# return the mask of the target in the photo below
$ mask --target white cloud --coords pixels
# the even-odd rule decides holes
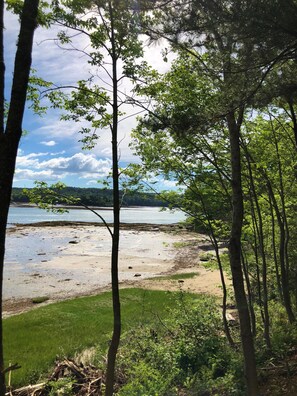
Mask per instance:
[[[17,168],[20,167],[33,167],[37,165],[38,164],[38,160],[36,159],[31,159],[26,156],[17,157],[16,164]]]
[[[166,180],[162,180],[163,185],[169,188],[176,188],[177,186],[177,185],[176,181]]]
[[[96,185],[97,184],[98,186],[98,180],[94,179],[92,180],[90,180],[85,184],[90,185]]]
[[[49,154],[46,152],[44,153],[31,153],[26,156],[26,158],[34,158],[43,156],[47,156]]]
[[[94,181],[97,178],[101,178],[107,176],[111,170],[111,160],[107,158],[104,159],[100,158],[96,158],[94,154],[90,154],[78,153],[68,157],[60,157],[41,160],[38,157],[46,153],[31,153],[27,155],[19,156],[17,160],[17,168],[15,176],[16,177],[15,181],[18,181],[22,179],[27,180],[34,180],[38,179],[47,180],[55,180],[65,178],[69,176],[74,176],[78,179],[90,179]]]
[[[59,152],[50,153],[50,156],[61,155],[65,154],[66,152],[67,151],[63,150]]]
[[[89,42],[89,38],[85,35],[82,34],[77,37],[73,44],[73,47],[77,47],[80,51],[76,51],[68,45],[68,48],[61,48],[56,38],[59,31],[64,30],[60,27],[54,25],[49,29],[38,28],[35,33],[33,51],[33,67],[37,69],[39,74],[44,78],[57,84],[72,84],[81,79],[88,77],[88,70],[92,67],[87,64],[88,57],[81,52],[85,50]],[[83,68],[81,64],[85,65]]]
[[[53,140],[49,140],[51,141],[45,141],[39,142],[42,144],[46,146],[55,146],[57,143]]]
[[[33,167],[38,166],[39,161],[37,158],[42,156],[46,156],[49,154],[47,153],[30,153],[26,155],[23,155],[23,151],[19,149],[17,159],[16,161],[17,167]]]
[[[61,121],[59,118],[61,115],[56,112],[50,111],[46,117],[42,119],[42,126],[34,130],[33,134],[43,138],[48,138],[56,142],[60,140],[64,141],[70,138],[77,141],[81,136],[77,133],[81,128],[80,124],[72,122]]]
[[[53,170],[57,172],[63,171],[67,171],[69,173],[80,173],[97,174],[101,172],[101,169],[110,168],[111,164],[111,161],[107,159],[98,159],[92,154],[77,153],[70,157],[61,157],[55,158],[41,162],[36,166],[39,168],[48,168]]]
[[[61,179],[66,175],[60,174],[61,175],[54,174],[53,170],[49,170],[35,171],[31,169],[16,169],[15,175],[14,178],[14,182],[16,182],[24,180],[42,180],[46,181],[50,180],[52,181]]]
[[[69,176],[79,179],[86,179],[86,183],[91,184],[98,183],[95,179],[108,175],[111,168],[111,135],[109,129],[98,131],[99,138],[96,145],[91,154],[81,153],[81,145],[80,140],[83,136],[78,133],[86,123],[65,122],[60,120],[61,110],[50,109],[45,117],[32,119],[32,114],[27,116],[30,132],[23,140],[23,150],[19,150],[19,156],[17,160],[17,178],[54,180]],[[90,71],[94,71],[94,76],[99,76],[100,84],[108,79],[102,74],[102,70],[98,70],[87,63],[88,57],[81,51],[89,51],[87,36],[78,36],[74,45],[80,48],[81,52],[59,48],[55,40],[56,35],[60,28],[54,26],[49,29],[38,28],[35,32],[33,54],[33,66],[37,71],[37,75],[49,81],[63,85],[74,85],[78,80],[90,77]],[[129,115],[136,113],[138,109],[129,105],[125,105],[121,108],[125,113],[123,121],[119,123],[119,158],[121,162],[139,162],[139,158],[134,156],[129,146],[131,139],[130,134],[136,123],[135,115],[126,119]],[[17,17],[8,13],[5,32],[6,38],[7,60],[11,63],[15,52],[10,49],[15,48],[19,26],[17,22]],[[155,68],[162,72],[166,71],[170,67],[170,62],[165,64],[160,53],[165,46],[164,42],[145,48],[145,59]],[[63,151],[52,153],[31,153],[33,147],[29,141],[41,142],[45,147],[53,147],[58,144]],[[119,90],[129,95],[132,84],[123,79]],[[71,153],[78,152],[74,155],[66,155],[69,149]],[[41,156],[49,156],[42,160]],[[6,75],[10,73],[11,65]],[[24,152],[30,153],[25,156]]]

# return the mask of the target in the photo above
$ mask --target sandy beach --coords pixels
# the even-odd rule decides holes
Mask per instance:
[[[7,235],[6,260],[4,274],[4,310],[7,314],[11,311],[20,311],[29,305],[30,299],[37,297],[48,297],[51,301],[81,295],[91,294],[110,289],[110,269],[111,239],[110,235],[105,227],[94,225],[70,224],[72,225],[27,225],[9,229]],[[177,286],[176,282],[164,281],[152,282],[152,278],[164,274],[191,272],[197,272],[197,277],[179,282],[178,286],[192,291],[216,294],[220,295],[221,291],[219,287],[220,281],[218,271],[207,270],[199,265],[199,251],[203,251],[209,243],[206,237],[184,231],[176,232],[164,232],[161,227],[152,225],[125,229],[121,230],[119,265],[119,277],[122,287],[129,286],[135,286],[170,289]],[[191,249],[186,248],[190,241]]]

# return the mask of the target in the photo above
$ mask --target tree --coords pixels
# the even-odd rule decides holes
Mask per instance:
[[[258,53],[249,40],[240,42],[232,27],[232,23],[235,17],[235,5],[227,1],[204,1],[200,2],[192,1],[185,7],[183,3],[177,1],[170,5],[157,21],[154,27],[148,27],[152,37],[166,37],[174,48],[189,54],[203,67],[203,72],[216,86],[216,90],[219,94],[216,102],[199,113],[199,117],[192,117],[191,122],[196,133],[201,127],[201,133],[215,120],[221,119],[227,128],[230,147],[230,155],[232,198],[232,223],[229,243],[230,265],[232,273],[235,296],[239,312],[242,344],[244,353],[246,375],[249,395],[258,395],[255,354],[254,352],[249,311],[245,292],[243,272],[241,260],[241,237],[243,217],[243,199],[241,173],[241,163],[240,134],[246,105],[257,90],[264,73],[261,68],[253,67],[258,58]],[[177,133],[191,136],[192,131],[187,122]]]
[[[94,73],[89,80],[77,82],[77,86],[61,87],[54,87],[46,92],[54,106],[67,110],[63,118],[77,122],[82,120],[89,122],[89,127],[83,127],[81,131],[83,135],[82,140],[86,148],[92,148],[98,138],[99,130],[109,128],[111,133],[112,161],[113,217],[112,245],[111,266],[113,312],[114,322],[112,338],[108,352],[105,395],[113,395],[116,357],[121,335],[121,311],[119,290],[118,271],[120,227],[120,206],[121,202],[118,136],[120,117],[124,114],[119,110],[127,103],[127,96],[121,92],[120,86],[125,78],[130,76],[136,66],[135,61],[142,53],[142,45],[138,39],[139,31],[138,19],[140,10],[133,9],[133,2],[108,0],[104,1],[74,1],[53,1],[53,16],[58,23],[73,32],[88,38],[91,50],[87,53],[88,63],[93,67]],[[73,42],[71,34],[62,30],[58,37],[63,45]],[[99,75],[105,71],[107,82]],[[67,89],[71,91],[70,95],[65,94]],[[96,85],[96,76],[99,81]]]
[[[22,10],[21,17],[21,23],[15,59],[10,101],[7,114],[5,114],[5,104],[4,86],[5,72],[4,49],[3,37],[4,21],[4,1],[0,1],[0,21],[1,27],[0,40],[0,166],[1,170],[0,177],[0,194],[1,196],[0,207],[0,302],[2,306],[2,291],[5,243],[5,238],[8,213],[10,202],[12,185],[18,146],[22,135],[22,124],[29,78],[31,63],[31,58],[33,38],[34,32],[37,25],[38,0],[25,0]],[[5,371],[3,353],[2,323],[0,320],[0,395],[5,395]],[[0,308],[0,315],[2,318],[2,308]]]

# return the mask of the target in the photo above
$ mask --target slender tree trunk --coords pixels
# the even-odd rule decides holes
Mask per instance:
[[[248,267],[248,262],[246,258],[244,256],[243,251],[242,249],[241,255],[243,272],[245,280],[246,287],[248,296],[248,303],[250,316],[252,333],[253,337],[256,335],[256,320],[253,303],[253,296],[252,291],[249,274]]]
[[[4,97],[5,77],[5,71],[4,50],[4,39],[3,35],[4,31],[4,0],[0,0],[0,121],[1,119],[0,126],[0,134],[4,134],[4,111],[5,101]]]
[[[264,323],[264,317],[262,299],[261,279],[260,275],[259,256],[258,238],[257,237],[258,233],[257,232],[257,226],[254,211],[253,204],[251,200],[251,210],[253,230],[253,234],[254,242],[253,249],[255,258],[256,270],[257,287],[258,297],[261,314],[261,316]]]
[[[269,195],[269,203],[271,218],[271,226],[272,240],[272,244],[273,254],[275,266],[275,272],[277,285],[280,298],[280,300],[283,304],[283,293],[281,284],[281,280],[279,271],[279,267],[277,254],[276,247],[276,241],[275,222],[273,206],[271,201],[271,197]]]
[[[119,181],[118,156],[118,89],[117,66],[117,57],[115,45],[115,36],[112,6],[110,2],[109,7],[111,26],[112,63],[113,97],[113,117],[111,130],[112,132],[112,166],[113,188],[113,206],[114,226],[112,242],[111,274],[112,280],[113,323],[113,333],[111,343],[108,351],[108,355],[106,379],[106,385],[105,396],[112,396],[114,387],[115,373],[116,358],[120,340],[121,332],[121,311],[119,291],[118,269],[119,251],[120,223],[120,204]]]
[[[273,191],[271,184],[267,176],[266,181],[268,191],[273,207],[275,211],[279,228],[280,234],[279,250],[280,264],[281,278],[282,288],[283,294],[284,304],[290,323],[292,323],[295,321],[295,317],[293,313],[290,292],[288,275],[286,267],[285,250],[285,243],[286,239],[285,234],[285,228],[279,208],[275,197]]]
[[[292,98],[288,98],[288,102],[290,110],[292,120],[293,124],[293,128],[292,128],[294,133],[295,143],[295,147],[297,150],[297,120],[296,115],[293,104],[293,100]]]
[[[243,199],[241,175],[240,137],[240,127],[236,122],[234,113],[230,112],[227,117],[231,154],[232,182],[232,223],[229,247],[230,262],[234,289],[236,302],[239,315],[242,346],[245,366],[245,372],[248,394],[250,396],[258,396],[258,386],[254,342],[251,329],[251,325],[249,311],[245,291],[243,274],[241,260],[241,240],[243,217]]]
[[[4,115],[3,111],[4,107],[4,97],[3,93],[4,85],[4,72],[5,70],[3,58],[3,41],[0,44],[0,111],[1,118],[0,127],[0,196],[1,197],[0,204],[0,295],[1,299],[0,310],[0,317],[2,317],[2,297],[3,275],[5,248],[5,239],[8,213],[10,202],[12,185],[18,146],[22,133],[22,124],[31,64],[31,56],[34,31],[36,27],[36,22],[39,0],[25,0],[21,18],[21,24],[15,60],[11,97],[6,127],[4,132]],[[5,380],[3,372],[4,368],[3,345],[3,337],[2,322],[0,319],[0,396],[5,395]],[[3,29],[3,1],[0,5],[2,17],[1,23]],[[1,31],[1,38],[3,39],[3,35]]]
[[[286,271],[288,275],[290,272],[290,264],[288,252],[289,241],[290,239],[290,234],[287,217],[285,200],[285,196],[283,176],[282,166],[281,159],[279,152],[279,147],[277,138],[276,133],[272,124],[272,129],[274,140],[275,149],[276,149],[278,167],[279,179],[279,192],[281,203],[281,210],[284,227],[285,231],[284,252],[286,267]]]
[[[263,222],[261,210],[259,203],[253,175],[252,168],[249,155],[245,146],[247,162],[252,195],[251,200],[253,210],[253,214],[254,220],[256,226],[255,230],[257,233],[259,244],[260,252],[262,263],[262,276],[263,298],[263,303],[264,315],[263,319],[264,327],[264,336],[267,348],[271,351],[270,328],[270,320],[268,306],[268,298],[267,275],[267,265],[266,254],[264,246],[264,239]],[[255,203],[256,213],[255,212],[253,202]]]
[[[223,291],[222,310],[222,316],[224,328],[225,333],[228,341],[231,347],[234,347],[234,342],[231,335],[229,328],[228,322],[226,317],[227,309],[227,289],[221,259],[220,255],[218,242],[210,219],[209,218],[208,213],[203,199],[200,195],[200,199],[204,213],[207,219],[208,229],[209,227],[209,232],[212,244],[215,250],[216,257],[218,264],[220,275],[221,283]]]

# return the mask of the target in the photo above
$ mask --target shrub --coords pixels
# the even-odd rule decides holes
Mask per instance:
[[[217,394],[223,395],[223,388],[234,390],[230,394],[235,394],[237,387],[241,385],[240,381],[236,381],[236,375],[243,377],[240,363],[234,359],[233,353],[226,342],[221,325],[220,313],[215,300],[209,297],[199,297],[194,302],[187,299],[186,295],[181,293],[175,309],[166,320],[159,320],[153,325],[134,329],[124,335],[120,353],[119,366],[124,385],[119,391],[118,396],[124,396],[128,395],[169,396],[179,395],[178,389],[183,389],[184,394],[202,395],[206,388],[210,392],[219,390]]]

